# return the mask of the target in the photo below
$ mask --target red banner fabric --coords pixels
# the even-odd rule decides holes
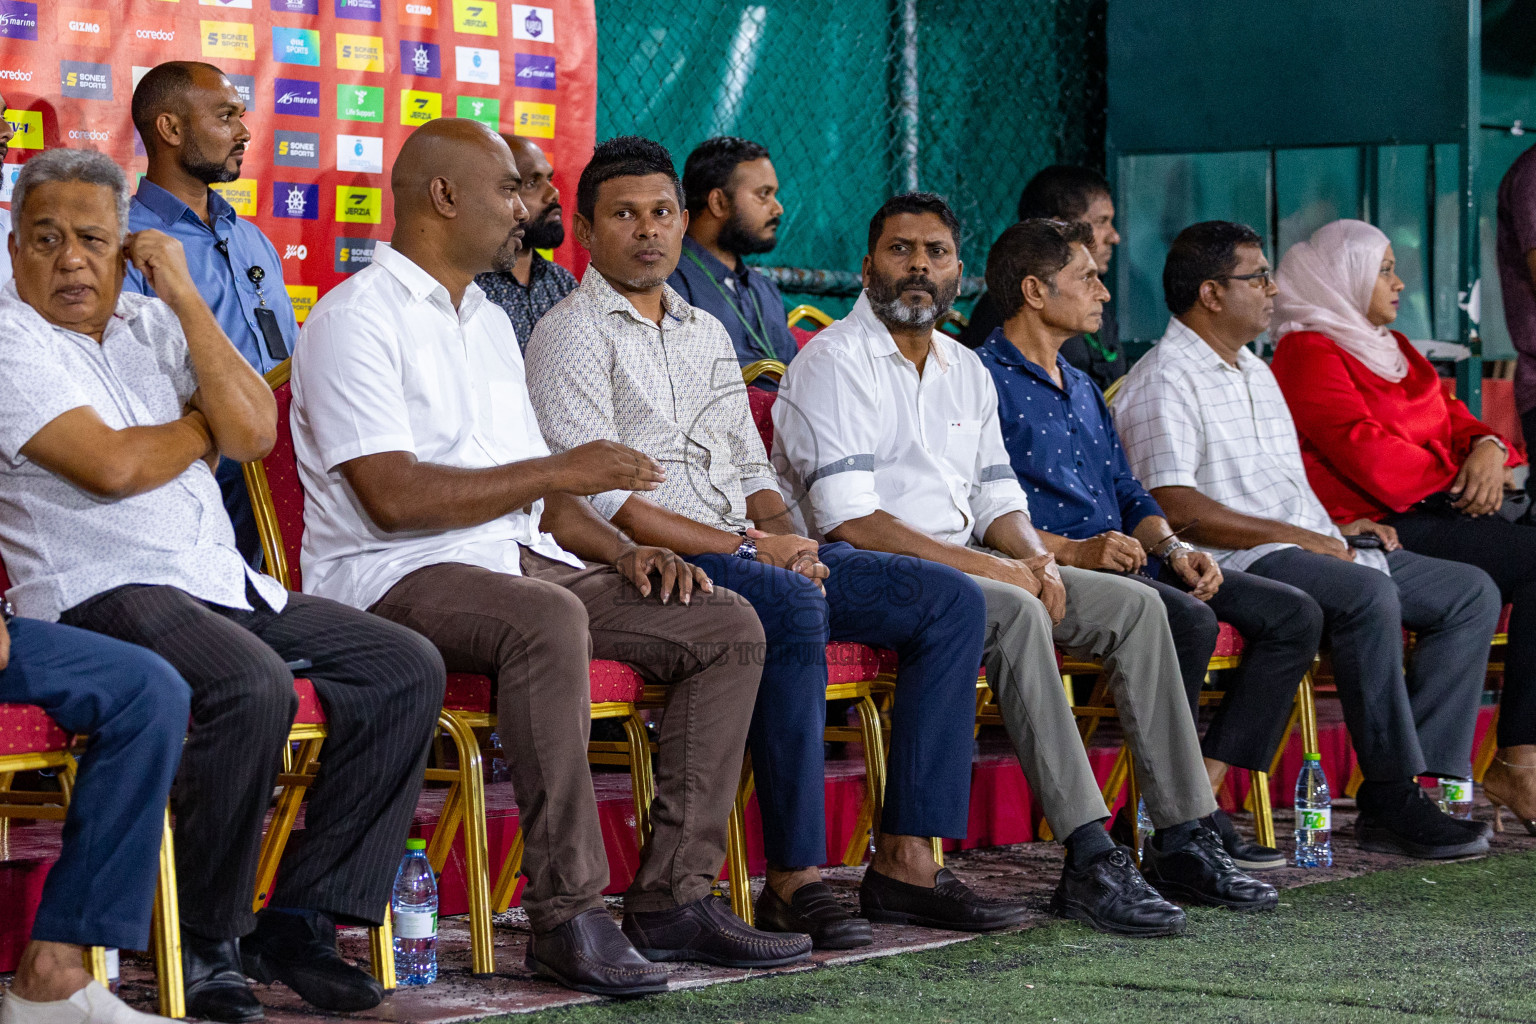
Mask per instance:
[[[540,0],[532,5],[486,0],[0,0],[0,89],[15,136],[0,184],[0,201],[8,201],[20,163],[31,153],[60,146],[97,149],[115,157],[135,181],[146,165],[142,144],[130,123],[133,86],[150,66],[172,59],[199,60],[219,66],[242,93],[247,106],[246,123],[253,134],[238,181],[214,187],[269,237],[283,259],[284,277],[300,321],[318,296],[370,261],[373,243],[389,238],[393,225],[387,173],[403,140],[416,125],[440,116],[470,117],[538,142],[554,164],[557,184],[572,209],[577,177],[593,150],[595,129],[596,35],[594,0]],[[568,240],[555,257],[579,274],[585,266],[585,252]]]

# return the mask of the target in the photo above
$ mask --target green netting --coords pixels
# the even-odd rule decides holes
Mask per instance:
[[[766,0],[760,3],[711,0],[598,2],[598,140],[632,132],[657,139],[671,150],[679,166],[695,144],[714,134],[742,134],[771,149],[786,208],[778,248],[756,263],[838,273],[809,288],[825,309],[847,308],[824,295],[848,292],[845,275],[858,269],[868,217],[888,195],[915,185],[947,195],[965,227],[968,276],[980,276],[990,241],[1012,220],[1020,187],[1034,171],[1055,161],[1103,165],[1104,0],[1001,2],[988,0]]]

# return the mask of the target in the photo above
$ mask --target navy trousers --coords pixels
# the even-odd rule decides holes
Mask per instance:
[[[64,730],[89,737],[64,825],[62,854],[47,876],[32,933],[33,940],[137,949],[147,949],[165,808],[187,731],[191,690],[169,662],[145,648],[63,625],[18,617],[9,624],[11,651],[9,664],[0,674],[0,701],[41,706]]]
[[[763,671],[748,739],[763,822],[765,852],[770,866],[787,870],[819,865],[827,858],[824,810],[825,645],[830,641],[857,642],[898,652],[899,668],[881,830],[890,834],[963,838],[967,827],[976,680],[983,649],[986,618],[984,597],[976,583],[955,569],[911,557],[858,550],[843,542],[822,545],[819,558],[830,569],[825,598],[810,579],[764,563],[711,554],[689,558],[716,582],[750,600],[761,620],[767,640]]]

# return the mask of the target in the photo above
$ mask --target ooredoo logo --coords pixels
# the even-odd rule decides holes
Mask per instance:
[[[58,43],[106,48],[111,46],[111,25],[109,12],[100,9],[69,6],[59,9]]]
[[[37,40],[37,4],[15,0],[0,0],[0,37],[31,40]]]
[[[134,33],[136,39],[149,41],[166,42],[173,42],[176,34],[174,30],[137,28]]]
[[[72,141],[109,142],[111,137],[109,131],[101,130],[70,129],[67,133],[68,139]]]
[[[31,82],[33,79],[33,74],[30,70],[26,70],[13,68],[4,68],[0,70],[0,80],[20,82]]]

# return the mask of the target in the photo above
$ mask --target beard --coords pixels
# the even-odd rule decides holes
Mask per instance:
[[[239,169],[228,170],[229,153],[223,159],[215,161],[206,154],[193,138],[189,136],[185,145],[182,158],[182,166],[185,171],[205,184],[226,183],[234,181],[239,177]]]
[[[526,242],[526,234],[522,233],[515,229],[507,237],[493,256],[491,269],[496,272],[509,273],[513,270],[517,257]]]
[[[866,290],[875,315],[886,324],[907,327],[927,327],[933,325],[948,312],[957,294],[960,282],[958,276],[942,284],[922,275],[910,275],[894,280],[873,273]],[[925,306],[908,304],[900,296],[907,289],[919,289],[929,292],[932,304]]]
[[[553,249],[558,247],[564,242],[565,232],[560,215],[561,207],[557,205],[549,208],[537,222],[530,222],[526,225],[523,240],[523,248],[528,250],[539,249]]]
[[[737,256],[742,256],[766,253],[774,248],[777,240],[776,233],[769,233],[766,229],[777,226],[779,222],[777,218],[770,221],[764,228],[761,234],[755,233],[745,225],[738,213],[734,212],[721,226],[716,240],[720,248]]]

